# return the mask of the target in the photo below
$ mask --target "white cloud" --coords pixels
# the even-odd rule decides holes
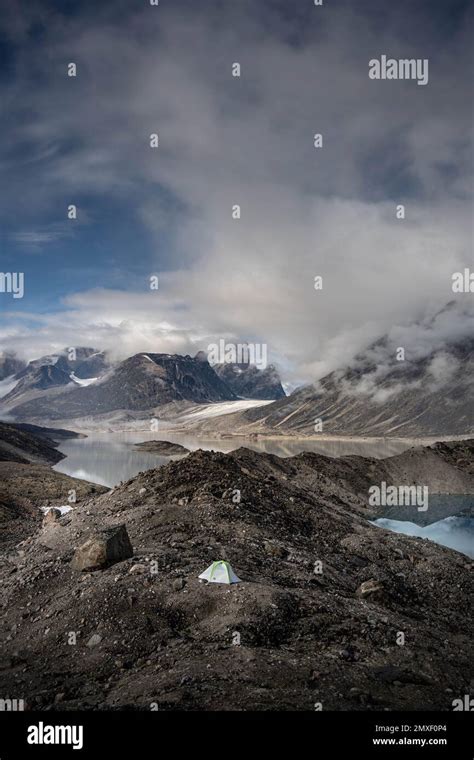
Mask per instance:
[[[124,294],[113,290],[105,280],[65,299],[63,314],[40,316],[34,332],[25,324],[0,330],[1,343],[31,355],[81,343],[106,348],[121,356],[138,351],[195,352],[220,336],[268,343],[270,354],[291,381],[314,379],[345,363],[370,341],[399,325],[400,338],[406,338],[403,326],[439,308],[451,298],[451,274],[469,263],[470,235],[468,190],[470,106],[462,71],[469,50],[463,34],[446,42],[425,89],[412,83],[374,82],[367,77],[367,63],[373,52],[411,46],[395,25],[388,25],[382,36],[355,9],[329,13],[312,41],[308,36],[297,46],[286,41],[268,17],[257,20],[244,4],[242,13],[232,10],[232,23],[195,8],[168,10],[161,26],[153,9],[140,10],[124,23],[119,15],[93,24],[85,20],[49,20],[48,59],[33,50],[29,64],[47,75],[46,67],[77,59],[79,75],[74,83],[57,75],[47,90],[19,82],[16,101],[29,102],[33,118],[23,123],[17,138],[33,141],[50,156],[37,170],[38,184],[49,192],[37,202],[54,204],[67,190],[129,199],[131,211],[154,236],[161,291],[151,294],[144,279],[143,290]],[[161,148],[154,154],[148,146],[148,135],[158,130]],[[234,59],[242,62],[242,80],[233,80],[229,70]],[[234,202],[242,205],[242,220],[233,221],[229,212]],[[406,204],[406,220],[395,220],[395,203]],[[313,149],[313,133],[324,133],[324,149]],[[313,280],[318,273],[324,277],[323,292],[314,291]],[[65,153],[58,148],[66,138],[78,147]],[[171,241],[172,250],[164,250],[164,231]],[[425,336],[418,334],[418,350],[423,351]]]

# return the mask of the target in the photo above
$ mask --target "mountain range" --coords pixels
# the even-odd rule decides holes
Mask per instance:
[[[170,418],[199,433],[252,435],[406,437],[442,437],[474,434],[474,339],[469,332],[470,318],[452,302],[425,322],[412,324],[406,330],[384,335],[355,356],[351,362],[286,396],[278,372],[272,364],[263,370],[248,364],[224,364],[210,365],[203,351],[193,357],[158,353],[139,353],[113,364],[103,352],[90,348],[77,349],[72,360],[69,350],[32,361],[24,367],[13,355],[4,355],[0,370],[4,377],[0,385],[7,389],[0,402],[2,414],[17,420],[36,423],[83,418],[115,419],[124,422],[139,420],[159,412],[166,416],[165,407],[169,407]],[[188,416],[179,417],[196,404],[215,405],[211,413],[192,410]],[[18,366],[19,370],[10,378],[4,373]]]
[[[474,432],[474,338],[443,348],[442,352],[434,352],[423,358],[398,363],[394,361],[382,375],[366,354],[359,356],[355,366],[328,374],[317,383],[298,389],[289,396],[263,408],[256,408],[241,412],[233,424],[251,430],[307,435],[318,433],[334,435],[383,436],[409,436],[466,435]]]
[[[13,377],[13,387],[1,400],[2,410],[19,419],[64,419],[100,415],[119,411],[142,413],[173,402],[190,402],[196,404],[235,401],[240,398],[273,399],[285,394],[274,366],[261,370],[249,365],[241,365],[227,373],[222,367],[212,368],[201,351],[196,357],[142,352],[111,366],[103,353],[89,349],[77,349],[75,361],[71,361],[64,353],[32,361]]]
[[[217,432],[224,434],[231,432],[243,435],[337,436],[400,437],[433,437],[471,435],[474,431],[474,339],[472,334],[473,316],[451,301],[440,311],[425,320],[383,336],[358,353],[349,364],[327,374],[314,383],[298,388],[294,392],[267,405],[239,411],[210,420],[201,421],[193,426],[203,433]]]

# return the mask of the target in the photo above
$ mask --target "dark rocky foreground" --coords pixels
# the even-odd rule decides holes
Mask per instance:
[[[319,704],[325,710],[451,710],[453,700],[471,692],[472,562],[466,556],[423,540],[390,533],[368,524],[367,486],[381,477],[412,480],[416,471],[472,488],[472,441],[437,449],[418,450],[382,461],[355,457],[332,459],[307,453],[286,460],[241,449],[229,454],[197,451],[180,461],[146,472],[105,494],[84,499],[68,516],[52,516],[21,542],[7,544],[0,567],[2,593],[0,619],[2,697],[23,698],[29,708],[57,709],[264,710],[312,710]],[[198,583],[197,575],[218,558],[227,558],[243,583],[230,586]],[[125,525],[132,549],[121,530],[114,544],[114,526]]]

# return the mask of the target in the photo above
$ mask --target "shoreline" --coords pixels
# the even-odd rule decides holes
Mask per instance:
[[[389,436],[335,435],[327,434],[311,435],[268,433],[222,433],[218,431],[206,433],[185,427],[167,427],[160,430],[152,431],[149,427],[143,428],[128,427],[112,429],[102,429],[91,427],[82,427],[69,424],[63,428],[78,434],[81,438],[99,435],[134,434],[148,434],[157,437],[164,435],[191,436],[197,440],[209,441],[214,440],[230,441],[237,439],[256,441],[264,441],[353,442],[367,443],[379,441],[384,442],[412,442],[416,445],[428,446],[438,442],[461,441],[470,439],[474,437],[474,432],[460,435],[450,435],[442,434],[430,436]],[[42,427],[52,427],[52,423],[43,420]],[[61,421],[61,427],[65,426],[67,422]]]

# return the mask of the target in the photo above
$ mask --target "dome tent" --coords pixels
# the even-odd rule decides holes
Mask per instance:
[[[214,583],[231,584],[241,582],[241,580],[234,572],[230,564],[224,560],[220,560],[212,563],[204,572],[199,575],[199,579],[208,581],[210,583]]]

